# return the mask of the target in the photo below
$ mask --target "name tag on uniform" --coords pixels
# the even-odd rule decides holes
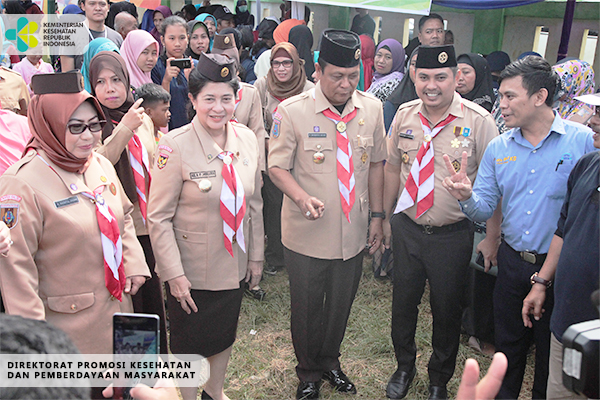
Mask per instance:
[[[414,135],[412,129],[408,129],[406,132],[406,133],[401,132],[397,135],[399,135],[399,137],[409,139],[414,139]]]
[[[212,170],[210,171],[206,171],[190,172],[190,179],[196,179],[215,178],[216,176],[216,170]]]
[[[308,133],[308,137],[311,138],[325,138],[327,137],[327,133],[311,132],[312,133]]]
[[[73,196],[68,198],[60,200],[54,202],[55,207],[58,209],[69,206],[74,204],[78,204],[79,200],[78,196]]]

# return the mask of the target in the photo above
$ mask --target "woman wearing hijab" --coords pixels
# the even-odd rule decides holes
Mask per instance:
[[[403,46],[396,39],[385,39],[377,47],[374,59],[374,66],[375,70],[371,84],[369,88],[366,92],[374,95],[384,103],[389,95],[393,92],[400,83],[404,75],[404,68],[405,54]]]
[[[196,60],[198,60],[201,53],[210,53],[210,38],[209,31],[207,27],[202,21],[193,20],[188,22],[189,32],[189,44],[185,54],[186,57],[191,57]]]
[[[213,15],[206,13],[202,13],[196,16],[195,20],[203,23],[207,28],[209,33],[210,43],[209,47],[209,51],[212,50],[213,44],[214,36],[216,32],[217,23],[216,19]]]
[[[416,60],[418,53],[419,47],[416,47],[412,52],[409,61],[409,71],[404,76],[400,83],[392,93],[388,96],[387,100],[384,104],[384,123],[386,132],[389,130],[394,117],[399,106],[407,102],[418,98],[414,85]]]
[[[162,137],[157,155],[149,201],[149,230],[156,256],[158,272],[168,285],[167,298],[169,313],[171,350],[173,354],[199,354],[207,358],[210,365],[210,377],[204,387],[201,399],[220,399],[227,398],[223,390],[226,370],[235,338],[243,294],[243,282],[251,281],[251,287],[256,286],[262,275],[264,239],[258,142],[254,133],[245,126],[232,121],[238,84],[233,61],[222,54],[201,54],[198,66],[190,74],[190,93],[196,114],[191,123]],[[180,388],[184,400],[197,399],[197,388]]]
[[[112,354],[112,317],[115,312],[133,312],[131,295],[135,294],[150,274],[135,234],[131,213],[133,208],[126,195],[111,163],[93,150],[100,138],[105,117],[100,105],[80,84],[80,72],[69,72],[60,77],[71,81],[67,89],[80,88],[76,93],[58,93],[52,90],[56,76],[52,74],[34,76],[32,87],[37,94],[31,101],[28,118],[33,137],[22,159],[9,168],[0,178],[0,208],[3,220],[11,229],[12,248],[3,260],[0,274],[3,300],[7,313],[46,321],[65,331],[82,354]]]
[[[105,51],[112,51],[118,53],[120,50],[112,40],[105,38],[97,38],[88,43],[84,51],[83,60],[81,71],[84,81],[84,86],[85,90],[91,93],[92,89],[89,78],[89,66],[91,61],[94,56],[100,52]]]
[[[301,25],[306,25],[305,21],[296,19],[288,19],[281,22],[273,32],[273,38],[276,44],[284,42],[289,42],[289,34],[292,28]]]
[[[563,119],[570,119],[574,117],[585,108],[585,104],[575,99],[575,97],[594,93],[594,72],[592,66],[585,61],[574,59],[562,62],[552,67],[561,78],[565,93],[554,107]]]
[[[305,25],[297,25],[290,30],[289,37],[289,42],[295,46],[298,52],[299,56],[304,62],[304,67],[306,78],[312,82],[313,80],[312,76],[315,70],[312,51],[311,51],[313,44],[313,38],[312,31]]]
[[[235,9],[236,13],[234,17],[236,27],[243,25],[247,25],[253,28],[254,26],[254,16],[250,14],[248,9],[248,5],[246,0],[238,0]]]
[[[259,78],[255,84],[260,94],[264,115],[265,127],[269,133],[273,122],[273,115],[281,102],[288,98],[306,91],[314,87],[313,83],[307,79],[303,66],[305,61],[300,59],[297,50],[291,43],[284,42],[273,46],[271,54],[271,66],[266,77]],[[273,275],[284,266],[283,253],[283,246],[281,242],[281,210],[283,198],[283,193],[273,184],[268,175],[264,173],[263,178],[264,223],[267,240],[265,255],[267,263],[266,272]],[[268,154],[268,139],[266,149]]]
[[[162,285],[154,270],[155,263],[146,224],[147,212],[147,200],[151,179],[150,170],[157,145],[154,135],[154,127],[152,121],[140,106],[142,99],[134,103],[130,88],[130,81],[125,62],[119,54],[112,52],[100,52],[90,62],[90,81],[92,85],[92,93],[100,103],[107,121],[102,131],[101,140],[96,151],[106,157],[114,166],[129,201],[134,204],[132,217],[138,239],[143,248],[147,263],[152,271],[152,277],[133,299],[134,308],[136,312],[155,314],[160,315],[161,331],[166,330],[164,304],[162,294]],[[166,335],[161,335],[161,347],[166,354]]]
[[[483,107],[490,113],[496,99],[493,88],[493,82],[491,72],[488,64],[485,58],[478,54],[470,53],[460,55],[457,59],[457,65],[459,72],[457,79],[456,91],[464,98],[473,102]]]
[[[163,45],[160,38],[161,26],[164,20],[171,16],[172,16],[172,12],[168,6],[157,6],[153,13],[153,18],[154,28],[149,32],[156,40],[159,44],[159,53],[162,53]]]
[[[363,74],[364,90],[365,91],[369,89],[371,85],[373,78],[374,63],[375,51],[375,45],[373,39],[368,35],[364,34],[360,35],[361,45],[361,57]]]
[[[153,18],[154,10],[148,9],[144,12],[142,19],[142,21],[140,25],[140,29],[150,32],[155,28]]]
[[[133,88],[137,88],[146,83],[152,83],[151,72],[155,65],[158,59],[159,49],[159,45],[152,35],[143,30],[139,29],[130,32],[123,42],[120,52],[125,62],[130,78],[130,84]]]

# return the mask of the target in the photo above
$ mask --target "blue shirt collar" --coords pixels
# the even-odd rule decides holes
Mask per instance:
[[[554,132],[561,135],[566,134],[566,131],[563,119],[558,114],[555,110],[554,113],[554,119],[552,125],[548,134],[540,143],[537,147],[540,147],[541,145],[552,132]],[[527,143],[529,148],[532,145],[524,139],[522,135],[520,126],[510,130],[506,133],[508,140],[512,139],[516,142],[520,144]]]

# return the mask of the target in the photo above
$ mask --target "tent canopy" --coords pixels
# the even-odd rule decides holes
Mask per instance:
[[[480,10],[493,9],[506,8],[526,5],[545,1],[543,0],[479,0],[475,1],[471,0],[433,0],[433,4],[452,8]]]

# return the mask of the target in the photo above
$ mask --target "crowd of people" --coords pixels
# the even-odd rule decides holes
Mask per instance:
[[[355,394],[357,389],[340,365],[340,348],[363,270],[363,257],[374,254],[373,269],[393,279],[391,337],[398,367],[388,380],[385,395],[393,400],[406,397],[416,375],[418,307],[427,284],[433,318],[432,353],[428,366],[429,399],[448,399],[447,385],[454,374],[461,330],[471,336],[470,345],[488,355],[498,351],[488,377],[477,386],[477,366],[467,362],[458,398],[519,398],[529,347],[536,345],[532,398],[580,398],[562,385],[562,335],[571,324],[599,318],[589,296],[598,289],[599,236],[600,94],[594,93],[594,69],[584,60],[566,59],[553,66],[540,55],[525,53],[512,63],[506,52],[456,54],[442,17],[433,13],[420,19],[416,39],[404,45],[391,37],[374,43],[374,22],[367,10],[358,10],[350,30],[328,29],[321,33],[315,53],[307,6],[302,20],[291,18],[289,4],[282,5],[282,18],[267,17],[256,26],[245,0],[238,0],[235,14],[223,5],[187,5],[175,13],[166,5],[145,12],[138,25],[137,9],[127,2],[110,4],[105,0],[82,0],[63,12],[84,14],[89,43],[83,54],[45,62],[40,55],[17,57],[9,46],[2,46],[0,79],[0,289],[5,313],[46,321],[65,332],[81,354],[112,353],[112,314],[121,311],[159,315],[161,353],[199,354],[207,358],[212,372],[201,393],[201,399],[227,399],[224,386],[244,293],[259,301],[269,296],[259,285],[263,275],[286,269],[289,279],[292,342],[297,360],[297,399],[318,399],[322,380],[339,392]],[[173,398],[160,387],[154,392],[138,391],[140,398]],[[484,223],[486,237],[474,247],[474,222]],[[469,267],[473,251],[482,253],[482,272]],[[199,388],[179,388],[183,399],[197,399]],[[101,388],[92,388],[91,398],[102,398]],[[497,266],[497,277],[488,274],[491,266]]]

